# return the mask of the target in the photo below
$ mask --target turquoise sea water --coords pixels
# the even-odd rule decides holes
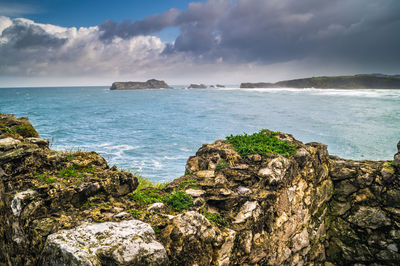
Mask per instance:
[[[28,116],[42,137],[51,140],[53,149],[70,149],[93,150],[103,155],[111,165],[135,171],[155,181],[167,181],[184,174],[184,168],[187,158],[195,153],[203,143],[210,143],[231,134],[245,133],[253,133],[263,128],[290,133],[303,142],[317,141],[327,144],[330,153],[346,158],[359,159],[392,159],[396,149],[396,145],[400,138],[400,90],[357,90],[277,89],[210,89],[192,90],[178,89],[122,91],[111,91],[106,87],[59,87],[57,88],[14,88],[0,89],[0,112],[13,113],[19,116]]]

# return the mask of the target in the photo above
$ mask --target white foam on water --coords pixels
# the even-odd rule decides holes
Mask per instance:
[[[395,98],[400,98],[400,90],[390,89],[331,89],[309,88],[240,88],[241,91],[257,92],[270,93],[279,93],[283,92],[300,93],[305,93],[313,95],[317,95],[340,96],[359,97],[374,98],[379,98],[388,97],[392,99]]]

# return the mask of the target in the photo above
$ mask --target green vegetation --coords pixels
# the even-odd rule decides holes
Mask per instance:
[[[296,153],[296,145],[287,142],[274,137],[279,133],[266,130],[265,129],[251,135],[246,134],[233,136],[233,135],[226,137],[226,140],[233,145],[234,149],[242,156],[253,154],[267,155],[272,153],[273,154],[279,154],[288,157]]]
[[[19,134],[24,137],[38,137],[38,133],[37,132],[33,127],[31,124],[27,123],[23,123],[17,127],[15,131]]]
[[[171,193],[163,197],[163,201],[176,210],[179,211],[186,209],[189,209],[192,205],[193,207],[193,200],[191,196],[187,194],[182,190],[178,190],[180,191],[174,191]]]
[[[193,171],[187,170],[186,172],[185,170],[185,175],[191,175],[195,173],[197,171]]]
[[[201,187],[197,180],[191,179],[187,180],[186,180],[181,183],[179,187],[182,189],[185,188],[191,188],[196,189],[201,188]]]
[[[182,190],[175,190],[170,193],[166,193],[162,190],[168,183],[157,183],[155,184],[147,178],[134,174],[137,176],[139,184],[135,191],[132,194],[132,199],[140,205],[144,205],[144,206],[158,202],[162,202],[167,204],[168,206],[177,211],[188,209],[193,205],[193,200],[191,196],[187,194]],[[196,188],[201,187],[196,180],[186,180],[180,185],[180,189],[185,187]]]
[[[150,180],[147,178],[141,176],[136,173],[133,174],[138,178],[138,186],[134,192],[135,193],[146,188],[156,188],[160,189],[164,188],[167,184],[168,183],[162,183],[164,182],[158,183],[154,183]]]
[[[388,167],[393,168],[394,168],[393,162],[394,164],[393,160],[388,162]]]
[[[220,170],[228,167],[227,162],[223,161],[221,162],[216,166],[216,170]]]
[[[156,226],[153,227],[155,234],[157,234],[157,235],[161,233],[161,231],[160,227]]]
[[[82,178],[85,176],[90,176],[94,175],[92,173],[94,170],[94,166],[87,167],[83,167],[79,165],[75,164],[74,164],[68,168],[62,168],[58,173],[60,177],[68,179],[71,178]]]
[[[17,132],[13,130],[6,126],[2,128],[5,132],[12,134],[16,134]]]
[[[185,209],[189,209],[193,204],[193,200],[191,196],[187,194],[182,190],[174,191],[168,194],[164,194],[160,190],[153,188],[147,188],[140,191],[136,192],[132,195],[132,199],[142,205],[146,205],[158,202],[163,202],[167,204],[176,211],[180,211]]]
[[[162,197],[159,193],[159,190],[150,188],[145,188],[147,189],[144,189],[134,193],[132,197],[133,200],[145,205],[146,205],[158,202],[163,202]]]
[[[64,168],[59,171],[59,173],[60,177],[67,178],[75,177],[79,177],[80,173],[76,171],[77,170],[72,167],[68,168]]]
[[[41,181],[46,183],[49,184],[56,182],[56,179],[53,177],[49,176],[45,173],[42,173],[40,174],[35,171],[33,174],[34,176],[35,177],[41,180]]]
[[[141,214],[139,210],[135,209],[131,209],[127,211],[132,214],[134,217],[134,218],[138,219],[141,218]]]
[[[210,222],[220,226],[225,226],[226,224],[226,222],[224,218],[219,215],[221,214],[217,213],[212,213],[208,212],[204,207],[202,212],[203,214]]]

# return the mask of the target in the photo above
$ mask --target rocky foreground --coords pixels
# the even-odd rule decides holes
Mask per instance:
[[[305,264],[328,265],[400,265],[400,144],[394,161],[352,161],[329,155],[325,144],[317,143],[301,143],[288,134],[265,131],[260,132],[296,148],[290,153],[247,154],[236,151],[230,142],[219,140],[212,144],[203,145],[187,162],[185,175],[164,186],[142,185],[133,174],[110,167],[102,157],[93,152],[57,152],[50,149],[47,140],[41,139],[26,118],[19,118],[6,114],[0,114],[0,247],[0,265],[301,265]]]

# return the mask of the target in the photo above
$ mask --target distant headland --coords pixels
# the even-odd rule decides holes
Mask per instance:
[[[162,80],[151,79],[144,82],[131,82],[133,81],[125,82],[114,82],[110,88],[110,90],[126,90],[147,89],[153,89],[170,88],[170,87],[166,82]]]
[[[274,83],[266,83],[262,82],[258,83],[241,83],[240,88],[320,88],[327,89],[331,88],[340,89],[400,89],[400,75],[369,74],[358,74],[360,75],[348,76],[326,76],[289,80],[281,81]]]

